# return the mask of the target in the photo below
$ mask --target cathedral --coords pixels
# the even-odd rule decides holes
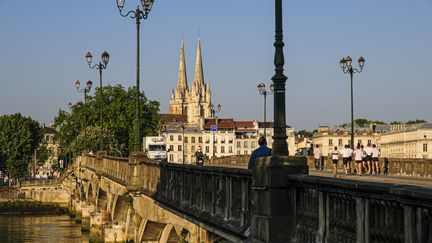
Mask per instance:
[[[191,87],[188,86],[184,50],[184,40],[181,41],[180,56],[180,62],[179,66],[177,87],[172,92],[170,99],[170,114],[175,115],[182,115],[187,117],[187,123],[191,125],[201,125],[204,118],[211,117],[211,110],[209,106],[211,105],[211,95],[210,84],[205,82],[203,72],[203,70],[200,37],[198,37],[197,51],[196,55],[195,74]]]

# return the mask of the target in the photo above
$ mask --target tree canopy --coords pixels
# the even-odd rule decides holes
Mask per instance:
[[[376,121],[366,119],[362,118],[358,119],[355,119],[354,122],[355,123],[361,127],[364,127],[365,125],[372,124],[386,124],[385,122],[376,120]],[[342,127],[346,127],[350,125],[349,123],[345,123],[340,125]]]
[[[24,117],[19,113],[0,116],[0,170],[6,173],[11,178],[19,178],[27,175],[27,168],[32,159],[32,156],[34,152],[39,146],[43,138],[43,128],[41,128],[38,122],[28,117]]]
[[[406,123],[404,124],[409,125],[420,123],[424,123],[428,121],[421,119],[414,119],[416,120],[411,120],[404,122],[406,121],[395,121],[391,122],[392,126],[394,124]]]
[[[101,95],[100,88],[96,88],[95,95],[87,95],[87,102],[84,106],[82,102],[72,105],[70,111],[59,110],[58,114],[54,119],[54,126],[59,130],[54,139],[59,143],[62,148],[62,153],[73,153],[78,154],[87,148],[89,150],[98,151],[101,143],[103,145],[102,150],[124,155],[128,155],[133,149],[133,145],[135,137],[134,129],[135,125],[136,93],[136,87],[132,87],[126,90],[120,85],[103,87],[103,95]],[[146,136],[155,135],[159,120],[159,102],[149,100],[145,97],[143,92],[140,92],[140,130],[141,136]],[[100,105],[101,99],[103,102],[103,127],[101,130],[100,121]],[[85,118],[87,115],[87,127],[85,128]]]

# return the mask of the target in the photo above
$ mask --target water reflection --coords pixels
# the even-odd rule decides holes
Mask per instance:
[[[59,243],[68,242],[75,243],[88,242],[88,234],[81,233],[81,225],[75,223],[75,220],[66,215],[50,216],[19,215],[18,215],[0,215],[0,242],[4,243],[8,242],[19,243],[41,242],[42,243]]]

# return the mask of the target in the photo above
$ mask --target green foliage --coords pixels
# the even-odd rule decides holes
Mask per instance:
[[[40,127],[38,122],[28,117],[24,117],[19,113],[11,115],[6,115],[0,116],[0,170],[8,174],[12,178],[19,178],[27,175],[27,168],[32,159],[32,155],[34,154],[34,150],[38,147],[43,137],[43,129]]]
[[[404,122],[406,121],[393,121],[389,124],[395,125],[396,124],[405,123],[406,125],[410,125],[420,123],[425,123],[428,121],[421,119],[417,119],[415,120],[411,120]]]
[[[47,146],[47,144],[44,140],[39,146],[36,152],[36,154],[37,160],[39,165],[42,165],[48,160],[49,156],[50,155]]]
[[[127,156],[133,150],[136,103],[136,88],[133,87],[126,90],[120,85],[103,87],[103,96],[99,87],[96,91],[94,95],[88,95],[86,105],[79,103],[72,106],[70,113],[60,110],[54,121],[54,126],[59,128],[59,132],[55,135],[55,139],[63,149],[61,153],[71,153],[80,154],[86,147],[88,150],[99,151],[100,140],[102,139],[104,147],[102,149],[110,152],[120,151],[123,156]],[[159,120],[159,102],[149,100],[145,97],[143,92],[140,92],[140,128],[141,136],[148,136],[155,135]],[[101,99],[103,102],[103,131],[100,127],[100,107]],[[85,126],[85,118],[87,115],[87,128],[83,129]]]
[[[313,133],[305,130],[299,130],[301,131],[295,132],[296,137],[298,135],[300,135],[302,137],[311,138],[313,135]]]
[[[355,123],[361,127],[363,127],[369,124],[381,124],[379,125],[388,124],[382,121],[376,121],[360,118],[362,119],[355,119],[354,122]],[[347,127],[351,124],[345,123],[339,126],[343,127]]]

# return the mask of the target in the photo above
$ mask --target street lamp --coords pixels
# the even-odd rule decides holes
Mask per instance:
[[[87,52],[86,57],[85,55],[88,64],[91,69],[95,69],[99,70],[100,86],[101,99],[100,100],[100,120],[101,132],[103,135],[103,96],[102,75],[102,70],[106,68],[109,61],[110,56],[108,52],[104,51],[101,56],[101,60],[97,63],[92,66],[92,64],[91,66],[93,56],[92,56],[91,52]],[[101,138],[100,141],[99,150],[101,151],[103,148],[103,138]]]
[[[216,127],[218,123],[217,119],[217,117],[215,117],[215,113],[219,113],[221,111],[221,107],[223,107],[219,104],[218,103],[217,108],[216,110],[213,104],[210,104],[209,107],[212,119],[213,118],[216,118],[215,121],[215,123]],[[215,149],[216,151],[215,142],[215,133],[218,131],[214,131],[216,132],[213,132],[213,153],[212,158],[215,158]]]
[[[130,16],[130,18],[135,19],[136,23],[137,36],[136,45],[136,86],[137,90],[136,95],[136,116],[135,121],[136,125],[135,130],[135,142],[134,147],[135,151],[140,151],[141,148],[140,143],[141,143],[140,138],[139,119],[140,115],[139,100],[139,87],[140,79],[139,81],[140,73],[140,60],[139,56],[140,52],[139,38],[140,20],[143,19],[147,19],[148,15],[151,10],[154,0],[141,0],[142,11],[138,5],[134,12],[133,10],[125,14],[121,13],[125,3],[125,0],[117,0],[117,5],[120,15],[124,17]]]
[[[77,91],[80,93],[84,93],[84,100],[85,124],[84,132],[85,134],[85,141],[87,141],[87,136],[86,132],[87,124],[87,110],[86,112],[87,106],[86,108],[87,93],[90,92],[92,85],[93,84],[91,80],[88,80],[85,87],[81,89],[80,88],[80,82],[78,79],[75,83]],[[85,142],[85,149],[87,149],[87,142]]]
[[[361,56],[358,60],[358,64],[360,68],[361,69],[353,68],[352,63],[352,58],[349,56],[346,57],[341,59],[339,63],[343,73],[348,74],[350,75],[351,87],[351,142],[350,144],[352,149],[354,149],[354,121],[353,100],[353,74],[356,73],[361,73],[363,69],[365,63],[365,59]]]
[[[270,91],[267,91],[265,88],[265,84],[263,83],[261,83],[257,85],[258,90],[259,94],[264,96],[264,134],[265,138],[267,136],[266,131],[266,125],[267,127],[266,120],[266,99],[267,95],[272,95],[273,93],[273,86],[274,88],[273,82],[270,86]]]

